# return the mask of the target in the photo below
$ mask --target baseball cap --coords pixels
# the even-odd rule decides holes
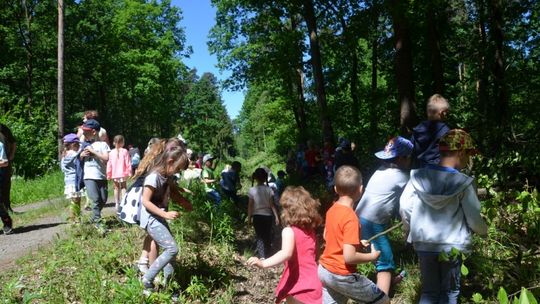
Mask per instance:
[[[208,154],[204,155],[203,159],[203,163],[207,163],[206,162],[214,159],[215,157],[214,158],[211,154]]]
[[[347,139],[342,139],[339,144],[339,148],[347,150],[351,150],[351,142]]]
[[[467,132],[462,129],[452,129],[441,138],[439,142],[439,151],[450,151],[469,150],[477,151],[471,136]]]
[[[63,142],[66,143],[73,143],[78,142],[80,141],[76,134],[72,133],[69,133],[63,137]]]
[[[400,156],[407,156],[411,154],[413,149],[413,144],[408,140],[400,136],[398,136],[389,140],[384,149],[384,150],[375,153],[375,156],[380,159],[391,159]]]
[[[93,119],[87,119],[83,124],[81,128],[86,131],[93,130],[99,131],[101,127],[100,126],[99,122]]]

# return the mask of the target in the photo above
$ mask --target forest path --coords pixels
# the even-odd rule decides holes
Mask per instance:
[[[17,223],[17,216],[28,211],[45,207],[54,202],[59,202],[61,198],[34,203],[18,207],[14,207],[15,214],[11,215],[14,222],[14,233],[9,235],[0,234],[0,271],[4,271],[11,268],[16,267],[16,260],[37,250],[42,247],[47,246],[55,240],[66,236],[66,229],[70,226],[66,221],[66,216],[67,208],[58,209],[53,215],[48,214],[38,218],[25,225],[19,226]],[[102,211],[102,215],[106,216],[114,214],[114,203],[107,203]],[[90,211],[83,211],[83,216],[89,216]]]

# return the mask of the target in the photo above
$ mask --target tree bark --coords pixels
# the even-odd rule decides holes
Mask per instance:
[[[410,134],[417,121],[415,102],[415,90],[413,76],[413,68],[411,44],[409,24],[405,14],[407,10],[400,0],[389,0],[391,6],[390,10],[392,16],[395,45],[395,69],[396,83],[398,91],[398,99],[400,103],[400,129],[403,134]]]
[[[300,42],[297,42],[295,46],[296,48],[295,59],[293,63],[294,69],[292,72],[292,78],[289,84],[291,88],[291,96],[294,100],[293,111],[297,125],[299,137],[299,142],[307,142],[307,125],[305,107],[304,81],[305,77],[303,70],[303,58]],[[295,16],[290,17],[291,23],[291,31],[296,31],[298,24],[296,18],[301,16]]]
[[[324,77],[322,67],[322,62],[319,41],[317,31],[317,26],[313,3],[313,0],[304,0],[304,18],[307,25],[310,42],[311,63],[313,71],[317,100],[320,112],[320,118],[322,126],[322,131],[324,140],[328,140],[334,144],[334,135],[331,121],[328,112],[325,90]]]
[[[505,80],[505,72],[504,43],[504,35],[503,28],[504,24],[501,0],[489,0],[490,22],[491,23],[490,30],[491,38],[494,42],[495,46],[495,62],[493,67],[494,83],[494,96],[496,99],[496,104],[494,114],[494,121],[495,125],[503,127],[507,125],[508,109],[509,108],[508,101],[508,92]]]
[[[376,149],[376,140],[372,140],[377,137],[378,122],[377,111],[378,100],[377,95],[378,79],[377,81],[378,73],[378,45],[379,41],[378,32],[378,23],[379,13],[377,7],[373,6],[372,9],[372,19],[374,31],[371,32],[373,36],[371,40],[372,45],[371,70],[371,88],[370,93],[371,97],[370,118],[370,133],[373,137],[370,141],[372,150]]]
[[[58,159],[60,160],[62,153],[62,139],[64,131],[64,65],[64,25],[63,21],[64,11],[64,5],[63,0],[58,0],[58,35],[57,48],[58,46],[57,55],[57,99],[58,123]]]
[[[440,46],[440,38],[439,23],[444,19],[439,17],[439,11],[443,11],[442,9],[434,8],[434,3],[431,1],[427,1],[427,14],[426,18],[427,22],[428,49],[430,56],[432,83],[431,87],[432,91],[431,94],[444,94],[444,76]]]
[[[486,56],[487,42],[485,24],[485,7],[484,0],[478,0],[477,4],[478,6],[479,18],[478,29],[480,37],[480,46],[478,51],[479,55],[479,75],[477,83],[477,87],[478,105],[484,119],[485,120],[488,114],[488,109],[487,105],[488,97],[486,85],[488,81],[486,69]]]

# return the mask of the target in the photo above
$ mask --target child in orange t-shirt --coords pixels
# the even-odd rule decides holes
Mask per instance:
[[[355,168],[347,165],[339,167],[335,175],[335,190],[339,198],[328,211],[326,215],[324,238],[326,242],[326,247],[319,261],[318,275],[323,285],[323,303],[347,303],[348,299],[352,299],[360,303],[373,303],[378,304],[389,303],[389,297],[366,277],[356,272],[356,264],[365,263],[377,260],[380,254],[371,244],[371,253],[357,252],[361,246],[370,246],[365,240],[360,241],[359,221],[353,209],[353,205],[361,198],[363,190],[361,173]]]

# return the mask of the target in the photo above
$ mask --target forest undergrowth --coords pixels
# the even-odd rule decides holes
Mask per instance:
[[[0,288],[1,303],[263,303],[272,303],[275,286],[278,282],[283,267],[262,270],[245,266],[245,261],[254,254],[254,232],[246,223],[244,211],[226,199],[219,210],[207,201],[203,191],[198,185],[191,186],[195,193],[190,198],[194,206],[194,212],[182,212],[182,216],[169,224],[180,248],[175,267],[175,279],[167,286],[162,286],[149,297],[144,297],[139,274],[134,265],[139,256],[144,232],[139,228],[121,223],[114,217],[105,218],[112,231],[102,238],[90,225],[73,226],[69,230],[69,236],[18,261],[16,268],[0,274],[0,280],[5,283]],[[540,294],[540,248],[538,238],[540,234],[540,207],[537,190],[526,185],[522,191],[499,191],[486,176],[478,175],[478,185],[488,193],[482,202],[482,212],[490,228],[487,238],[475,238],[473,252],[463,257],[465,266],[462,270],[462,303],[509,303],[508,299],[515,299],[514,303],[535,303]],[[420,287],[419,271],[414,251],[405,242],[405,237],[399,228],[390,233],[398,271],[407,270],[408,276],[393,290],[393,303],[417,303]],[[302,184],[316,197],[320,199],[323,213],[330,205],[334,197],[318,179],[302,181],[293,177],[288,180],[289,184]],[[359,270],[374,280],[376,271],[372,264],[359,265]],[[319,244],[322,244],[322,227],[319,231]],[[280,247],[277,238],[274,250]],[[250,184],[245,180],[244,188]]]

